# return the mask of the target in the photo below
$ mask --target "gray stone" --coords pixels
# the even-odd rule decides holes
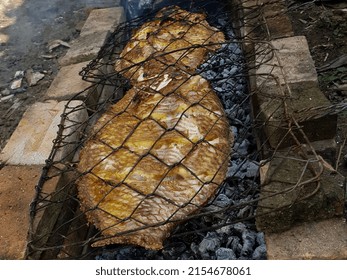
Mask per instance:
[[[23,78],[18,78],[13,81],[12,82],[10,86],[11,89],[14,90],[18,89],[22,87],[22,82]]]
[[[63,46],[61,47],[69,48],[71,47],[70,44],[64,41],[57,39],[59,40],[54,40],[50,42],[49,41],[48,49],[50,53],[57,48]]]
[[[24,74],[24,71],[16,71],[14,77],[15,78],[23,78]]]
[[[314,152],[318,154],[332,165],[334,166],[336,162],[337,144],[335,138],[331,138],[333,139],[329,139],[311,142],[310,145],[306,144],[301,145],[308,155],[313,155],[312,147],[314,151]]]
[[[29,86],[33,86],[37,85],[37,83],[45,77],[45,74],[36,71],[36,72],[31,69],[30,69],[26,71],[25,76],[25,77],[27,81]]]
[[[314,115],[314,111],[306,109],[321,107],[330,106],[330,103],[319,89],[315,67],[309,51],[306,39],[301,36],[281,39],[271,41],[270,45],[262,44],[256,46],[256,64],[260,66],[256,71],[256,78],[253,87],[256,92],[254,96],[254,101],[259,119],[263,125],[262,130],[262,142],[268,142],[272,149],[278,148],[282,148],[297,144],[297,142],[291,133],[295,136],[300,143],[306,143],[306,139],[302,136],[302,131],[311,142],[329,139],[333,139],[336,134],[337,119],[336,115],[332,115],[324,116]],[[293,123],[292,119],[297,120],[300,129]]]
[[[5,96],[0,98],[0,102],[6,101],[11,99],[14,98],[14,94],[9,94],[11,95],[7,95]]]
[[[10,90],[6,88],[7,89],[2,90],[1,93],[2,96],[7,96],[11,94],[11,91]]]

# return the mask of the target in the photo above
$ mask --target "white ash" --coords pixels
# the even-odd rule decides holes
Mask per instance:
[[[247,259],[266,259],[266,247],[263,233],[257,232],[254,221],[251,217],[255,214],[255,204],[250,202],[258,197],[259,165],[255,143],[252,133],[252,127],[251,108],[244,67],[245,63],[239,43],[234,40],[235,36],[230,29],[231,25],[227,18],[223,18],[219,13],[219,20],[213,24],[225,32],[229,40],[219,51],[214,54],[198,68],[198,73],[208,80],[220,98],[230,123],[230,128],[234,135],[235,139],[226,181],[220,188],[214,200],[202,210],[206,215],[191,220],[179,226],[168,240],[164,243],[164,249],[156,252],[133,246],[114,246],[110,248],[104,248],[102,254],[97,255],[97,259],[214,259],[222,260]]]

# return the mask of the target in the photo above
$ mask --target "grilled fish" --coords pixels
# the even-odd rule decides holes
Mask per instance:
[[[220,48],[225,40],[223,33],[208,24],[204,14],[190,13],[175,6],[160,10],[154,20],[144,23],[132,36],[124,48],[115,64],[115,69],[130,81],[132,87],[126,93],[123,98],[113,105],[102,115],[93,128],[92,134],[86,142],[80,154],[78,189],[82,209],[86,214],[88,221],[101,231],[101,236],[92,246],[101,246],[111,244],[132,244],[155,250],[162,249],[164,241],[176,225],[207,203],[225,178],[231,145],[233,140],[223,108],[218,98],[208,81],[196,73],[196,68],[206,60],[208,54]]]

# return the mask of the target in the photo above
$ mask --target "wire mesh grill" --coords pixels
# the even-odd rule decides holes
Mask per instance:
[[[291,91],[288,81],[277,79],[283,69],[276,57],[275,47],[269,41],[261,8],[241,14],[239,5],[222,4],[218,1],[201,1],[198,6],[184,0],[180,5],[182,9],[172,6],[118,26],[98,55],[81,73],[84,80],[91,82],[91,86],[69,101],[62,116],[58,134],[37,188],[37,195],[31,207],[31,224],[27,254],[28,259],[83,258],[94,258],[109,248],[115,251],[119,243],[139,245],[149,249],[177,250],[177,244],[201,241],[201,233],[217,229],[224,234],[240,221],[247,221],[254,230],[254,217],[281,210],[266,204],[266,199],[275,196],[287,198],[297,189],[298,197],[289,199],[291,207],[306,201],[320,190],[320,179],[328,164],[315,151],[310,141],[318,135],[308,135],[303,129],[303,123],[321,116],[334,119],[334,108],[324,106],[292,111],[292,104],[297,98]],[[268,167],[268,162],[276,160],[280,163],[294,161],[299,164],[297,183],[287,182],[288,187],[275,192],[265,189],[269,179],[276,181],[276,167]],[[247,27],[249,33],[241,35],[236,33],[235,15],[255,24]],[[249,81],[251,76],[256,77],[256,86]],[[247,51],[247,45],[255,46],[252,52]],[[194,132],[197,128],[204,132],[199,136]],[[257,204],[265,201],[260,210]],[[259,196],[261,185],[265,190]],[[278,90],[269,90],[269,85]]]

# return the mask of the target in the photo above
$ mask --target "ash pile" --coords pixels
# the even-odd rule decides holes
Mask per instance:
[[[255,221],[256,204],[259,199],[259,154],[253,134],[253,124],[250,95],[247,86],[247,69],[241,48],[241,41],[233,31],[232,16],[229,8],[220,1],[196,1],[200,4],[195,6],[195,1],[184,1],[171,6],[124,23],[117,28],[97,57],[81,73],[84,79],[93,82],[93,87],[77,95],[76,99],[84,99],[89,115],[88,123],[74,124],[84,128],[83,138],[75,149],[76,155],[69,161],[55,160],[56,153],[52,152],[38,189],[38,197],[32,208],[32,217],[41,217],[38,213],[60,204],[69,210],[63,221],[50,232],[37,234],[40,224],[33,226],[37,229],[29,245],[30,258],[150,259],[266,259],[264,235],[256,230]],[[168,198],[158,192],[166,177],[161,178],[152,192],[145,194],[127,183],[134,173],[142,174],[147,167],[130,167],[125,179],[116,182],[115,174],[105,175],[104,169],[97,174],[96,169],[115,164],[107,161],[121,148],[139,156],[137,163],[148,160],[148,156],[168,165],[166,159],[153,151],[161,136],[152,143],[150,148],[142,153],[137,146],[126,145],[129,137],[123,139],[120,147],[114,147],[107,140],[118,137],[116,130],[106,137],[97,139],[116,117],[107,117],[112,112],[116,112],[130,93],[139,88],[138,92],[153,89],[164,99],[168,96],[175,96],[178,90],[163,93],[171,80],[171,74],[164,74],[172,68],[181,84],[189,84],[193,76],[208,81],[208,93],[212,91],[219,97],[224,113],[219,115],[208,101],[202,105],[205,97],[193,102],[182,110],[188,115],[189,110],[198,105],[211,114],[217,114],[216,123],[226,121],[228,128],[221,132],[232,136],[231,148],[226,156],[216,153],[214,158],[222,158],[219,163],[222,167],[204,163],[204,159],[192,163],[189,176],[202,184],[194,195],[178,206],[175,196]],[[157,50],[151,45],[141,45],[144,41],[153,39],[149,33],[143,38],[139,31],[151,28],[151,23],[155,21],[156,34],[160,34],[161,27],[165,32],[165,24],[183,26],[195,21],[193,27],[199,26],[207,32],[209,41],[199,42],[199,34],[192,34],[188,26],[183,33],[190,35],[178,42],[179,47],[170,50],[163,36],[157,43]],[[163,220],[156,216],[157,223],[144,223],[136,214],[151,197],[169,204],[174,204],[177,209]],[[166,131],[163,136],[174,131],[192,143],[191,151],[199,149],[199,145],[207,144],[208,133],[196,141],[190,138],[179,125],[183,118],[183,113],[177,117],[173,126],[165,126],[158,116],[156,120],[153,113],[159,105],[158,101],[149,112],[149,118]],[[140,196],[140,202],[130,210],[119,209],[128,207],[133,201],[119,203],[109,202],[109,194],[118,187],[127,189],[120,196],[131,193],[136,197]],[[53,194],[44,192],[44,184],[58,175],[65,175],[63,186]],[[148,245],[149,240],[154,239],[157,229],[164,230],[162,244]],[[208,172],[213,173],[212,179],[202,180],[199,174],[200,165],[209,167]],[[166,174],[173,174],[178,165],[190,166],[191,161],[180,158]],[[114,227],[131,223],[143,223],[138,229],[125,226],[123,232],[112,231]],[[65,138],[60,135],[53,149],[59,150]],[[219,186],[205,191],[208,195],[200,196],[211,182]],[[93,160],[86,147],[97,154],[98,162]],[[128,55],[138,47],[139,56],[134,58]],[[130,102],[120,114],[129,113]],[[192,58],[197,58],[198,64],[192,68]],[[102,193],[101,200],[97,203],[93,199]],[[220,182],[214,178],[219,178],[221,172],[225,174]],[[185,18],[175,18],[177,11]],[[136,132],[136,126],[131,129],[131,135]],[[96,190],[95,185],[101,186],[102,191]],[[142,237],[141,233],[147,233],[150,237]],[[198,41],[190,41],[195,35]],[[68,118],[71,111],[62,117]],[[59,196],[64,192],[68,194],[63,197]],[[213,125],[207,130],[212,132]],[[125,156],[128,160],[130,153]],[[150,236],[152,230],[154,238]]]

